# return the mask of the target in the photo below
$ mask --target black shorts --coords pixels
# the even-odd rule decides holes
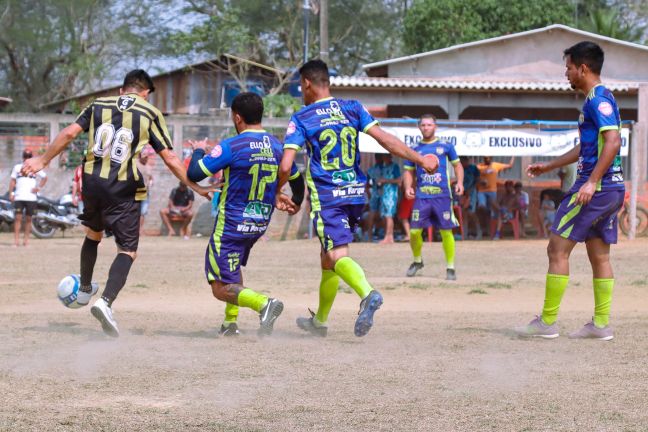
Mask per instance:
[[[122,250],[128,252],[136,252],[139,242],[141,203],[138,201],[133,200],[114,203],[107,202],[94,194],[87,194],[84,189],[84,208],[83,213],[79,217],[83,225],[94,231],[100,232],[106,229],[110,229],[114,235],[117,246]]]
[[[17,214],[22,214],[24,209],[24,214],[27,216],[32,216],[37,208],[37,201],[14,201],[14,207]]]

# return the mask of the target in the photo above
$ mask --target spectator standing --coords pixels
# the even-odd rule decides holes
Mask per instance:
[[[389,244],[394,242],[393,232],[394,228],[394,218],[397,209],[399,188],[401,183],[401,175],[399,166],[394,162],[390,153],[383,156],[381,176],[378,180],[379,187],[383,187],[380,202],[380,216],[385,220],[385,234],[384,239],[379,243],[384,244]]]
[[[481,215],[481,222],[486,222],[488,218],[497,218],[499,213],[497,202],[497,184],[498,174],[503,171],[512,167],[514,160],[512,156],[508,164],[493,162],[491,156],[485,156],[482,163],[477,166],[480,172],[480,179],[477,185],[477,203],[478,211]]]
[[[382,176],[383,154],[377,153],[375,156],[375,163],[367,172],[368,182],[370,186],[369,190],[369,215],[367,227],[368,237],[368,241],[373,241],[373,232],[375,221],[378,218],[380,213],[381,197],[382,188],[378,181]]]
[[[466,225],[465,230],[467,235],[469,233],[471,223],[474,223],[476,230],[476,239],[480,240],[482,237],[482,229],[476,214],[477,208],[477,186],[480,176],[480,172],[478,168],[475,164],[470,163],[469,157],[461,156],[459,161],[464,169],[464,194],[461,199],[461,206],[465,211],[465,217]]]
[[[500,240],[502,224],[515,218],[515,211],[519,210],[519,202],[514,189],[514,182],[508,179],[505,183],[505,190],[503,195],[500,199],[498,205],[499,210],[497,222],[497,228],[493,240]]]
[[[518,202],[519,210],[520,234],[521,238],[526,238],[525,226],[528,215],[528,209],[530,202],[528,193],[523,190],[523,186],[522,182],[518,181],[514,184],[514,191]]]
[[[146,198],[141,201],[140,226],[140,235],[144,234],[143,228],[145,219],[148,212],[150,202],[151,190],[154,181],[153,174],[153,167],[149,163],[149,151],[142,151],[137,162],[137,167],[144,181],[146,188]]]
[[[23,212],[25,215],[23,246],[28,246],[31,227],[31,220],[37,206],[37,193],[43,188],[47,181],[47,176],[43,171],[27,174],[22,174],[23,163],[19,163],[14,166],[11,174],[9,189],[9,198],[13,203],[15,210],[14,235],[14,246],[18,248]],[[28,149],[23,152],[22,156],[23,162],[33,156],[31,150]]]

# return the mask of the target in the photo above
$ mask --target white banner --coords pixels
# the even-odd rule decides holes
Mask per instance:
[[[436,135],[454,144],[458,155],[475,156],[560,156],[568,151],[578,144],[579,138],[578,129],[555,131],[543,131],[531,128],[505,129],[451,128],[437,127]],[[419,129],[415,127],[382,127],[386,131],[393,134],[411,147],[417,144],[422,139]],[[360,133],[360,152],[387,153],[373,138],[366,134]],[[629,137],[630,133],[629,128],[622,128],[621,133],[622,144],[621,149],[621,156],[628,156]]]

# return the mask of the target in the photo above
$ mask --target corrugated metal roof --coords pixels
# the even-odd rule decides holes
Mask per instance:
[[[331,87],[336,88],[385,88],[416,89],[456,90],[475,91],[491,90],[508,91],[529,91],[550,92],[574,91],[566,80],[562,81],[536,81],[508,80],[448,79],[401,78],[354,77],[347,76],[331,77]],[[605,82],[606,87],[615,92],[625,92],[636,91],[640,83],[632,82]]]
[[[533,34],[551,31],[556,29],[570,32],[592,39],[597,39],[641,50],[647,51],[648,47],[644,45],[625,41],[604,36],[574,28],[560,24],[554,24],[545,27],[481,40],[455,45],[449,47],[397,58],[366,64],[362,66],[365,70],[400,62],[414,60],[418,58],[425,57],[462,49],[501,41],[525,36]]]

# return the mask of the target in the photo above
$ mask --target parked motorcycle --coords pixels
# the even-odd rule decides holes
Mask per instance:
[[[13,224],[15,220],[15,211],[12,203],[9,198],[9,193],[0,196],[0,224],[5,223],[9,225]]]
[[[78,210],[72,203],[72,195],[68,193],[64,195],[57,201],[42,196],[38,196],[37,209],[32,218],[32,233],[38,238],[52,238],[58,229],[62,230],[64,236],[66,229],[72,228],[79,225]]]

